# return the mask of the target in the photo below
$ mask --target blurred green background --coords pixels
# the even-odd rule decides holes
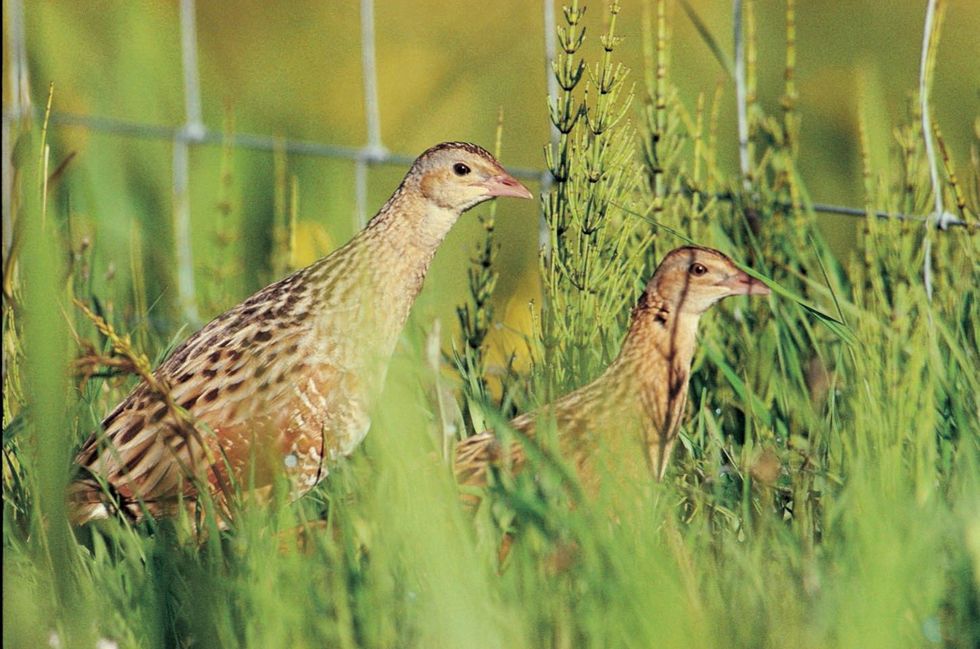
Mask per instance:
[[[468,140],[492,147],[499,110],[504,114],[503,165],[541,169],[548,132],[543,3],[519,0],[473,3],[377,0],[375,10],[382,142],[390,151],[412,157],[439,140]],[[358,2],[295,1],[285,4],[249,0],[236,2],[197,1],[197,39],[204,121],[207,127],[356,147],[366,142]],[[869,136],[875,144],[892,142],[891,127],[906,117],[916,83],[925,3],[896,0],[866,2],[829,0],[797,3],[799,111],[802,117],[801,171],[815,201],[863,206],[857,110],[862,93],[875,108]],[[184,118],[178,2],[129,1],[23,3],[33,104],[42,106],[48,83],[54,83],[54,110],[176,127]],[[53,129],[52,165],[76,152],[56,197],[72,216],[71,237],[93,243],[92,273],[96,294],[111,295],[127,286],[134,232],[142,238],[148,300],[166,332],[180,325],[173,256],[171,143],[59,126]],[[255,290],[275,277],[269,261],[276,185],[273,154],[239,149],[223,163],[221,146],[201,145],[191,148],[191,215],[198,296],[203,319],[223,310],[245,295],[226,295],[222,279],[241,274],[245,281],[231,284]],[[956,160],[965,161],[975,134],[980,87],[979,2],[955,0],[948,3],[932,97],[934,114]],[[350,238],[355,226],[354,165],[348,160],[290,155],[286,173],[298,182],[298,262],[306,263]],[[719,83],[724,91],[719,127],[723,166],[736,167],[734,87],[677,1],[671,3],[671,81],[692,113],[699,93],[712,94]],[[498,315],[517,331],[528,329],[526,303],[536,295],[537,207],[530,202],[501,201],[497,219],[503,272],[496,295]],[[465,297],[465,265],[483,231],[471,214],[461,220],[439,254],[416,313],[452,322],[452,307]],[[764,107],[775,110],[783,91],[785,3],[761,0],[755,4],[759,49],[759,95]],[[620,52],[631,67],[641,107],[643,82],[641,21],[643,2],[625,1],[618,30],[626,39]],[[690,2],[725,51],[731,51],[731,2]],[[368,215],[386,199],[406,169],[402,164],[372,167],[369,182]],[[854,236],[854,219],[823,216],[823,224],[835,247],[846,247]],[[594,53],[602,6],[592,2],[588,46]],[[4,57],[4,106],[10,105],[9,55]]]

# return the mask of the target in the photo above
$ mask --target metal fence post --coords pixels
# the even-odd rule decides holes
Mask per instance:
[[[388,153],[382,144],[377,77],[376,50],[374,24],[374,0],[361,0],[361,49],[366,129],[367,133],[367,144],[359,151],[355,164],[356,230],[361,228],[367,223],[368,203],[368,168],[370,164],[382,162],[388,158]]]
[[[173,158],[172,185],[176,272],[179,303],[184,316],[192,323],[199,323],[194,275],[193,253],[191,244],[189,147],[191,143],[201,142],[205,131],[203,126],[197,58],[197,47],[194,0],[181,0],[180,11],[180,21],[184,98],[185,102],[185,119],[182,128],[175,132],[173,143]]]

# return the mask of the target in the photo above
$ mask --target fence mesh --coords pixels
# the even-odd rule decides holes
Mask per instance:
[[[360,227],[366,222],[369,169],[374,165],[408,165],[414,157],[389,151],[383,143],[379,102],[374,22],[374,0],[360,0],[361,61],[363,78],[364,114],[367,136],[363,146],[353,147],[249,133],[227,134],[209,129],[203,122],[198,66],[198,48],[195,0],[180,0],[180,37],[185,116],[182,125],[171,127],[91,115],[54,111],[50,115],[50,125],[78,127],[128,137],[167,140],[173,144],[172,192],[174,212],[175,253],[179,298],[184,313],[192,321],[198,320],[193,272],[194,264],[190,243],[189,152],[194,145],[230,143],[234,147],[319,157],[352,160],[355,166],[355,226]],[[8,27],[10,99],[3,107],[3,249],[5,258],[12,238],[10,203],[12,177],[10,136],[13,124],[28,117],[36,117],[29,86],[23,0],[8,0],[4,5]],[[549,96],[556,96],[556,82],[551,70],[556,48],[554,0],[543,0],[543,52]],[[872,216],[926,222],[934,219],[941,229],[954,226],[977,227],[948,213],[924,216],[875,211]],[[814,211],[856,217],[869,216],[866,209],[814,202]],[[552,178],[545,170],[517,168],[510,171],[519,178],[538,180],[546,191]],[[553,140],[557,133],[549,120],[549,131]],[[740,38],[736,29],[736,63]],[[736,17],[740,2],[735,0]]]

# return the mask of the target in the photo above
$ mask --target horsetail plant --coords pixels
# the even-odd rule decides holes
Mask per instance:
[[[564,386],[586,379],[613,357],[640,277],[648,236],[636,236],[642,224],[626,215],[618,206],[629,203],[640,178],[635,159],[635,132],[627,116],[634,96],[632,87],[627,85],[628,69],[613,56],[620,41],[616,31],[619,2],[609,4],[607,25],[599,40],[603,52],[591,68],[582,60],[580,50],[585,40],[584,11],[576,1],[563,10],[565,25],[557,29],[560,51],[553,65],[560,93],[549,101],[550,119],[559,133],[557,144],[546,149],[547,166],[554,182],[543,207],[550,245],[541,256],[544,308],[541,315],[541,363],[551,387]]]
[[[452,362],[462,381],[462,390],[464,421],[469,430],[459,432],[463,434],[483,431],[487,423],[482,412],[483,407],[492,401],[487,380],[487,367],[485,343],[494,320],[494,306],[491,300],[499,274],[494,264],[500,247],[495,238],[495,219],[497,203],[493,201],[487,209],[479,211],[477,218],[483,229],[484,235],[467,271],[468,287],[467,301],[455,308],[462,341],[460,347],[454,343],[450,356]],[[503,130],[503,110],[498,113],[494,155],[499,157]]]

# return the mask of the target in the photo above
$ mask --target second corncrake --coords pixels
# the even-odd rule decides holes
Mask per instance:
[[[513,419],[509,426],[532,439],[543,424],[554,425],[562,455],[571,461],[587,489],[594,492],[602,475],[615,472],[639,475],[629,467],[638,463],[658,480],[662,479],[675,444],[685,405],[698,325],[702,314],[718,301],[732,295],[770,295],[770,289],[741,270],[724,253],[708,248],[691,246],[674,249],[664,257],[633,310],[631,323],[619,355],[598,378],[541,409]],[[485,486],[493,466],[518,471],[526,465],[526,453],[520,441],[505,447],[494,432],[485,432],[465,439],[456,448],[455,472],[460,485]]]
[[[462,212],[498,195],[532,199],[532,194],[504,170],[486,150],[470,143],[450,142],[431,147],[416,160],[398,188],[364,230],[336,252],[262,290],[220,316],[188,339],[154,373],[169,394],[163,395],[143,381],[102,421],[102,429],[91,436],[75,459],[81,473],[69,488],[70,515],[76,525],[120,511],[136,521],[147,512],[155,516],[174,513],[179,503],[194,504],[205,488],[227,518],[229,495],[239,489],[260,495],[269,491],[277,475],[286,474],[294,498],[312,489],[327,473],[329,460],[351,453],[368,432],[372,399],[381,391],[389,359],[436,250]],[[184,418],[172,404],[188,411]]]

